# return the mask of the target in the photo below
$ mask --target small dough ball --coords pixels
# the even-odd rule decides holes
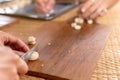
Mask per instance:
[[[39,53],[37,52],[33,52],[29,58],[29,60],[37,60],[39,57]]]
[[[28,39],[29,42],[33,42],[37,40],[36,39],[34,36],[30,36]]]
[[[88,25],[89,24],[93,24],[93,20],[92,19],[88,19],[90,20],[87,20]]]
[[[32,45],[33,43],[33,45],[36,44],[36,41],[32,41],[34,42],[30,42],[28,43]]]
[[[79,25],[77,25],[73,28],[75,28],[75,30],[80,30],[82,27]]]
[[[34,36],[30,36],[29,38],[28,36],[28,43],[31,44],[35,44],[36,42],[36,38]]]
[[[71,24],[71,28],[72,26],[73,28],[78,24],[74,22],[74,23]]]
[[[75,18],[75,22],[81,24],[85,23],[84,22],[84,19],[80,18]]]

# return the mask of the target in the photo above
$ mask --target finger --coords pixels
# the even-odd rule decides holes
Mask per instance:
[[[81,8],[81,12],[83,13],[86,12],[89,8],[94,2],[94,0],[89,0],[84,4],[83,5]]]
[[[13,49],[18,50],[25,52],[29,50],[28,46],[22,41],[19,39],[13,36],[9,35],[7,35],[5,42],[5,44],[9,46]]]
[[[15,43],[18,49],[21,51],[25,52],[29,50],[28,46],[21,40],[20,39],[16,39],[16,43]]]
[[[45,3],[48,3],[49,0],[44,0]]]
[[[98,17],[100,12],[98,10],[90,16],[90,19],[94,19]]]
[[[23,75],[27,73],[28,69],[28,67],[25,61],[24,61],[19,57],[17,64],[17,68],[19,75]]]
[[[13,62],[15,66],[16,64],[17,73],[20,75],[25,75],[23,74],[27,73],[28,69],[28,67],[25,61],[24,61],[17,55],[13,52]],[[12,54],[12,53],[11,52],[11,54]]]
[[[90,17],[92,19],[94,19],[98,17],[99,15],[100,17],[100,13],[103,11],[103,7],[99,7]]]
[[[11,80],[20,80],[19,76],[17,75],[13,77],[15,78],[13,79]]]
[[[0,41],[0,46],[4,46],[4,42]]]
[[[49,0],[47,4],[46,9],[49,11],[53,9],[55,2],[54,0]]]
[[[83,19],[82,13],[81,15],[79,12],[79,16],[78,14],[79,18],[82,18]]]
[[[78,15],[80,18],[84,18],[82,14],[83,14],[81,11],[81,7],[84,5],[82,4],[80,5],[79,6]]]
[[[14,50],[25,52],[27,52],[29,50],[28,46],[24,44],[21,40],[17,39],[15,42],[11,43],[10,42],[8,46]]]
[[[37,0],[35,5],[36,9],[37,12],[42,13],[47,13],[48,11],[46,8],[47,2],[46,4],[47,0]]]
[[[18,73],[21,75],[25,74],[28,71],[28,67],[27,64],[25,63],[26,62],[21,59],[18,55],[16,54],[10,49],[9,48],[6,48],[8,50],[9,53],[7,53],[8,56],[6,57],[7,58],[7,62],[9,64],[9,69],[11,64],[11,69],[10,69],[12,72],[11,72],[12,74],[11,75],[14,75]],[[7,58],[8,57],[8,58]]]
[[[25,43],[19,39],[9,34],[3,32],[3,35],[1,36],[3,36],[1,41],[3,45],[9,46],[9,47],[17,49],[15,50],[20,50],[24,52],[28,51],[30,49],[26,46],[28,45],[25,45]]]
[[[89,18],[99,7],[101,3],[101,1],[95,1],[92,5],[87,11],[87,13],[86,11],[83,15],[84,18]]]
[[[45,3],[44,0],[36,0],[36,4],[40,6],[39,7],[45,8],[43,7],[45,7]]]
[[[99,14],[99,16],[102,16],[106,14],[107,13],[107,9],[103,9]]]
[[[36,6],[36,10],[37,12],[42,13],[44,14],[48,12],[49,11],[45,8],[40,7],[37,3],[35,6]]]
[[[1,75],[0,73],[1,77],[0,78],[2,78],[2,80],[10,80],[10,79],[15,80],[19,80],[19,78],[16,67],[12,65],[15,65],[13,64],[4,64],[4,67],[3,65],[4,68],[3,67],[1,71],[2,73]],[[5,79],[3,79],[3,78],[4,78]]]

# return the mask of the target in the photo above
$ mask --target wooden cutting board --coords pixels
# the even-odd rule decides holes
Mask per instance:
[[[31,76],[23,75],[25,76],[21,76],[20,79],[21,80],[47,80],[42,78],[38,78]]]
[[[98,24],[96,23],[92,25],[83,24],[84,27],[80,30],[74,30],[74,29],[70,27],[70,23],[69,21],[67,22],[48,22],[35,29],[34,29],[32,33],[34,33],[37,39],[37,43],[39,43],[39,47],[38,51],[40,54],[40,56],[38,60],[34,61],[30,61],[28,62],[30,70],[29,69],[28,75],[36,76],[39,77],[48,78],[52,80],[89,80],[90,76],[91,78],[92,73],[94,70],[97,62],[102,51],[109,36],[112,29],[110,27],[103,25]],[[52,45],[49,45],[50,44]]]

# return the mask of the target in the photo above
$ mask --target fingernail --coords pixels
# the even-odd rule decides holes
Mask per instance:
[[[50,8],[51,7],[47,6],[46,9],[49,10]]]
[[[83,9],[82,7],[81,12],[84,13],[85,11],[84,7]]]
[[[107,9],[105,7],[104,11],[107,12]]]

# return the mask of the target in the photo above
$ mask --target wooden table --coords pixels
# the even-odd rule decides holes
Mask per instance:
[[[19,37],[25,41],[26,43],[27,37],[28,36],[34,35],[35,34],[30,32],[34,32],[37,28],[39,28],[40,25],[44,25],[42,24],[49,22],[47,21],[45,22],[40,20],[36,20],[24,18],[17,17],[18,19],[18,21],[14,24],[7,26],[5,27],[7,28],[2,28],[2,30],[14,35],[17,35],[15,36]],[[70,19],[74,17],[75,15],[76,17],[76,12],[77,8],[73,10],[72,10],[69,12],[51,21],[65,21]],[[111,20],[111,24],[109,21],[109,23],[107,22],[109,17],[107,17],[111,15],[109,14],[103,17],[98,19],[98,22],[103,23],[107,23],[105,24],[112,26],[110,25],[114,25],[113,20]],[[23,80],[27,80],[27,77],[28,79],[29,80],[31,79],[32,80],[41,80],[41,79],[33,77],[29,77],[29,79],[28,76],[24,76],[22,79]],[[94,75],[98,75],[94,73],[93,75],[93,79],[92,77],[93,80],[96,78],[96,80],[99,79],[94,76]],[[17,34],[16,34],[16,30],[17,26],[19,29],[17,29]],[[115,18],[116,21],[115,22],[119,19],[117,18],[118,19]],[[34,28],[31,27],[35,26],[34,27]],[[114,7],[113,10],[115,9]],[[110,13],[112,14],[111,11]],[[98,65],[99,67],[99,62]],[[32,25],[33,24],[35,25]]]
[[[118,2],[117,5],[115,5],[111,10],[110,8],[109,13],[104,16],[99,18],[98,21],[100,23],[112,26],[113,28],[113,30],[109,39],[100,58],[98,62],[95,70],[91,78],[91,80],[120,80],[120,11],[117,9],[120,9],[120,2]]]

